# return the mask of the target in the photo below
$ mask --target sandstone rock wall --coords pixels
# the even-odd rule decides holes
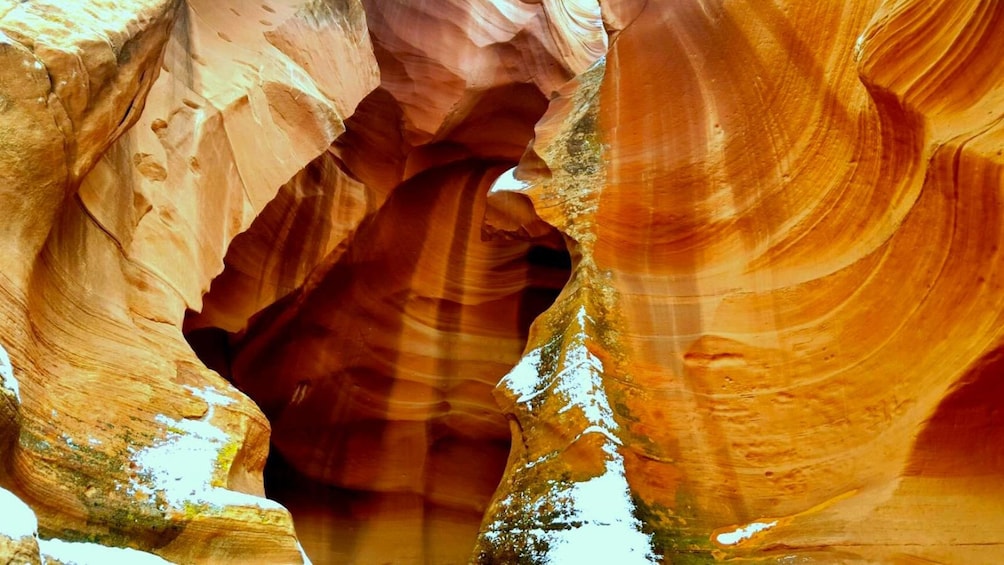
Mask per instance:
[[[1004,8],[995,2],[888,0],[845,2],[370,0],[122,0],[76,2],[0,2],[0,429],[0,561],[304,562],[300,541],[316,563],[698,563],[725,560],[748,563],[997,563],[1004,552],[1004,451],[1001,433],[1001,190],[1004,183]]]
[[[267,452],[268,422],[255,405],[198,361],[180,332],[186,307],[198,308],[212,278],[221,271],[227,243],[252,222],[285,181],[321,153],[342,130],[342,121],[379,78],[360,5],[262,4],[244,12],[215,2],[150,2],[24,3],[8,6],[0,20],[5,42],[4,174],[5,250],[0,318],[22,399],[18,442],[4,453],[7,486],[16,491],[38,516],[40,536],[152,550],[173,561],[298,561],[301,555],[288,511],[263,497],[261,474]],[[346,54],[339,62],[311,60],[310,52],[328,47]]]
[[[533,154],[524,159],[528,195],[543,218],[573,238],[581,259],[557,304],[536,321],[526,356],[497,389],[516,420],[513,456],[478,541],[481,562],[503,562],[525,554],[556,561],[600,555],[622,562],[730,559],[881,563],[913,560],[992,563],[1000,556],[999,520],[991,509],[1000,505],[999,420],[974,395],[995,390],[1001,297],[995,282],[999,231],[1001,64],[982,60],[998,40],[1000,11],[984,4],[930,6],[910,3],[794,5],[622,2],[603,13],[615,33],[604,67],[579,76],[580,84],[538,124]]]

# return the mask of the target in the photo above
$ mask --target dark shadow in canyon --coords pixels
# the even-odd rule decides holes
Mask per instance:
[[[255,314],[242,331],[232,332],[210,325],[191,312],[185,334],[201,360],[255,400],[273,425],[273,446],[265,472],[266,494],[291,509],[303,546],[315,563],[380,562],[466,563],[485,509],[504,471],[510,440],[508,425],[490,391],[519,358],[533,320],[552,304],[569,277],[571,261],[556,232],[544,241],[484,240],[481,232],[489,186],[513,162],[468,158],[423,170],[394,188],[381,206],[365,218],[347,241],[313,267],[304,285]],[[205,300],[234,298],[214,289]],[[246,253],[238,239],[229,253]]]
[[[558,231],[521,240],[482,235],[492,181],[521,158],[549,102],[533,84],[513,83],[465,93],[431,138],[413,132],[392,90],[401,86],[388,78],[398,62],[375,43],[385,84],[368,95],[345,122],[346,130],[329,149],[289,182],[228,250],[224,272],[215,279],[201,312],[186,317],[185,333],[198,356],[256,402],[272,424],[272,449],[265,470],[266,494],[291,510],[302,545],[314,563],[467,563],[481,520],[504,470],[511,441],[508,423],[493,396],[494,386],[520,358],[532,322],[553,303],[570,276],[571,260]]]

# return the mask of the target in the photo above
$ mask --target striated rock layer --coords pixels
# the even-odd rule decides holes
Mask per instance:
[[[531,321],[549,305],[567,278],[568,258],[559,233],[547,225],[530,240],[483,241],[482,228],[491,181],[517,162],[533,134],[533,125],[547,107],[547,96],[602,52],[605,39],[595,5],[587,28],[560,28],[552,13],[561,6],[440,3],[391,6],[366,4],[367,18],[381,72],[381,84],[346,123],[348,131],[311,167],[337,178],[335,196],[315,203],[295,198],[281,213],[287,223],[259,220],[227,253],[228,270],[214,284],[203,313],[189,318],[188,327],[208,343],[199,349],[204,359],[214,358],[239,388],[257,401],[271,421],[275,467],[269,492],[292,510],[307,553],[324,562],[467,562],[484,512],[501,475],[509,449],[509,429],[490,391],[520,356]],[[303,254],[302,239],[285,230],[308,230],[296,216],[320,209],[324,217],[343,215],[317,231],[328,250],[310,246],[313,269],[295,276],[296,256],[278,252],[274,241],[291,241]],[[269,288],[272,305],[251,317],[267,300],[236,314],[232,296],[243,296],[233,271],[244,281],[271,280],[274,272],[292,282]],[[233,335],[212,337],[212,327],[226,329]],[[326,181],[309,173],[303,183]],[[230,326],[221,311],[236,320]]]
[[[997,563],[1004,554],[1004,441],[1000,409],[1004,286],[998,272],[1004,168],[1004,8],[997,3],[866,0],[857,2],[366,0],[117,0],[72,2],[0,2],[0,374],[0,562],[184,563],[398,563]]]
[[[478,541],[479,562],[582,560],[600,555],[612,562],[764,561],[993,563],[1002,555],[1000,420],[991,400],[996,389],[1002,295],[995,268],[1000,240],[1001,134],[1004,67],[994,59],[1003,12],[984,3],[934,7],[911,2],[773,6],[754,3],[619,2],[603,14],[614,35],[605,65],[580,76],[538,125],[534,148],[521,165],[531,185],[523,190],[542,218],[574,239],[573,256],[580,257],[558,303],[536,321],[524,360],[500,383],[499,398],[514,417],[514,450]]]
[[[246,562],[251,558],[274,562],[300,562],[301,556],[290,515],[282,506],[264,498],[261,475],[268,449],[268,422],[257,407],[197,359],[180,332],[186,308],[198,308],[211,279],[220,272],[227,243],[254,220],[286,180],[329,146],[358,101],[376,85],[378,76],[361,6],[351,3],[275,2],[247,7],[216,2],[151,1],[66,3],[35,1],[5,5],[0,13],[4,58],[2,190],[4,256],[0,277],[0,324],[20,390],[18,441],[4,452],[4,483],[35,511],[40,537],[151,550],[173,562]],[[337,63],[312,55],[325,47],[346,54]]]

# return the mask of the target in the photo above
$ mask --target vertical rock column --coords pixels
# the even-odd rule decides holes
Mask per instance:
[[[639,519],[625,472],[624,447],[626,432],[620,425],[624,408],[610,383],[625,380],[625,359],[618,335],[619,316],[616,292],[593,258],[595,213],[605,178],[602,135],[598,128],[598,96],[605,69],[604,59],[565,85],[538,126],[530,157],[523,162],[548,176],[512,189],[531,197],[540,218],[558,228],[565,236],[574,260],[573,274],[555,304],[535,321],[523,360],[498,384],[497,396],[510,417],[513,445],[505,475],[486,516],[474,553],[478,563],[549,562],[580,562],[655,563],[650,536]]]
[[[605,72],[586,73],[551,106],[517,172],[539,217],[564,232],[577,265],[558,303],[534,324],[525,358],[496,391],[512,421],[514,445],[502,484],[485,518],[475,557],[483,563],[560,562],[577,547],[611,562],[817,559],[823,562],[864,563],[909,561],[992,562],[1000,552],[1000,437],[993,392],[1000,365],[1001,334],[1001,143],[1004,72],[998,58],[1004,12],[997,4],[897,2],[801,3],[624,1],[603,4],[612,39]]]

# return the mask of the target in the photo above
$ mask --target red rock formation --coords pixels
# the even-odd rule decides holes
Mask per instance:
[[[35,0],[0,6],[0,214],[0,487],[0,561],[299,562],[299,539],[318,563],[704,562],[996,563],[1004,552],[1000,391],[1002,283],[998,270],[1004,129],[1004,9],[993,2],[866,1],[849,3],[593,0],[356,2],[157,0],[63,3]],[[290,509],[263,498],[263,470],[271,441],[268,493]],[[495,180],[518,161],[515,178]]]
[[[619,562],[725,558],[871,563],[921,559],[949,562],[992,562],[1001,551],[999,516],[988,510],[1001,504],[997,419],[969,392],[993,388],[981,375],[995,367],[1001,294],[995,290],[1000,174],[1001,65],[983,58],[999,42],[999,9],[972,5],[935,8],[906,2],[887,6],[637,3],[623,2],[605,14],[616,34],[598,87],[586,79],[541,121],[527,172],[549,172],[525,190],[544,218],[575,239],[581,259],[561,300],[536,323],[528,353],[499,390],[517,421],[514,457],[486,520],[479,546],[482,562],[498,562],[529,554],[542,559],[605,553]],[[952,461],[948,429],[973,435],[966,457]],[[901,55],[933,36],[945,38],[934,51]],[[592,510],[628,506],[622,516]]]
[[[482,243],[478,223],[484,209],[484,194],[492,177],[479,171],[480,165],[460,163],[420,174],[396,189],[381,210],[355,234],[352,244],[336,263],[315,273],[303,289],[258,317],[235,347],[234,382],[259,402],[273,423],[273,444],[299,473],[321,483],[351,491],[328,500],[328,513],[351,504],[358,534],[344,539],[346,557],[363,563],[379,558],[410,560],[433,554],[448,563],[465,560],[488,500],[496,485],[508,451],[508,429],[492,398],[490,389],[519,356],[530,320],[549,303],[548,291],[564,284],[564,271],[528,264],[528,243]]]
[[[468,559],[482,515],[504,466],[509,442],[508,428],[490,393],[500,376],[518,360],[530,321],[547,306],[564,281],[563,248],[552,227],[539,230],[537,244],[520,241],[483,242],[482,227],[489,184],[525,150],[534,123],[547,106],[544,94],[574,74],[583,64],[551,37],[565,32],[548,23],[543,7],[527,5],[508,11],[486,5],[479,19],[491,18],[484,28],[458,27],[454,13],[471,19],[468,6],[444,4],[386,10],[369,5],[367,15],[382,73],[382,85],[361,104],[331,153],[361,182],[352,208],[358,211],[336,245],[299,288],[254,318],[246,331],[230,339],[233,359],[221,369],[262,407],[273,423],[273,443],[288,469],[277,472],[276,496],[291,508],[307,550],[319,560],[371,562],[376,560],[462,562]],[[237,241],[229,256],[235,264],[245,253],[265,258],[276,252],[269,237],[253,242]],[[594,50],[604,38],[598,28],[584,38]],[[202,315],[189,324],[223,326]],[[416,18],[429,27],[418,37],[413,31]],[[216,309],[215,286],[206,307]],[[521,60],[523,50],[536,54],[530,61]],[[558,266],[547,265],[550,255],[559,258]],[[221,285],[222,301],[233,293]]]
[[[241,11],[215,2],[152,1],[84,3],[70,7],[35,1],[7,8],[0,19],[7,57],[4,126],[10,143],[2,161],[8,182],[0,195],[5,216],[1,322],[21,395],[19,443],[5,455],[6,484],[35,510],[41,536],[151,549],[174,561],[246,561],[250,554],[270,561],[297,561],[300,555],[289,512],[263,497],[261,474],[267,452],[268,423],[257,407],[198,361],[182,337],[181,324],[186,307],[197,308],[210,281],[221,269],[226,244],[272,199],[281,184],[324,150],[341,130],[341,120],[374,85],[377,75],[361,8],[347,3],[341,11],[293,2]],[[313,59],[310,53],[325,46],[345,52],[344,65]]]

